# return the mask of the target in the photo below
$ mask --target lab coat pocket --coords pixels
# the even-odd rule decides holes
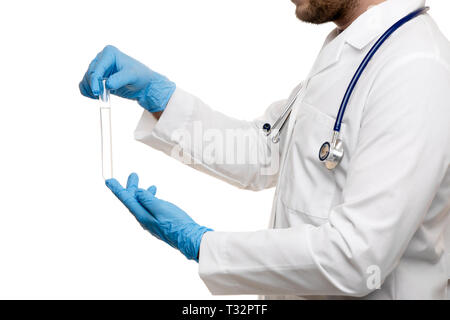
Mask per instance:
[[[292,141],[287,152],[285,166],[282,177],[283,190],[281,197],[284,206],[288,208],[291,214],[300,214],[325,219],[327,219],[330,211],[337,188],[333,171],[328,170],[319,159],[319,149],[324,142],[330,140],[332,135],[335,119],[324,113],[313,106],[303,102],[299,106],[299,107],[292,133]]]

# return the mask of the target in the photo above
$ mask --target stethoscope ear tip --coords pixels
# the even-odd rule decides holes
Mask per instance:
[[[269,123],[265,123],[262,128],[264,133],[267,135],[269,135],[271,132],[271,125]]]

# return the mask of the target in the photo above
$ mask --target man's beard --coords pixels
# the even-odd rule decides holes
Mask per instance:
[[[299,19],[303,21],[315,24],[321,24],[326,22],[335,21],[339,20],[346,17],[351,11],[353,9],[359,4],[359,0],[305,0],[306,4],[304,5],[298,5],[296,10],[296,14]]]

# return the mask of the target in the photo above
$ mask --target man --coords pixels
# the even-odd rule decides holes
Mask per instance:
[[[447,294],[448,268],[446,258],[450,248],[445,246],[444,237],[450,210],[450,46],[428,14],[421,15],[405,24],[388,39],[366,68],[348,104],[341,129],[345,157],[336,169],[329,171],[318,158],[320,145],[331,138],[338,107],[354,72],[377,39],[391,26],[407,14],[424,6],[424,0],[294,0],[297,18],[312,23],[334,22],[338,26],[328,37],[310,73],[303,82],[300,91],[295,89],[291,97],[298,95],[289,118],[280,135],[280,142],[276,144],[260,130],[265,122],[273,124],[284,111],[286,100],[272,104],[263,117],[252,122],[239,121],[213,111],[199,99],[175,87],[174,83],[112,47],[107,47],[94,59],[80,85],[81,94],[95,99],[101,91],[100,80],[108,77],[106,84],[113,94],[136,100],[145,110],[135,134],[137,139],[172,156],[182,157],[183,161],[200,170],[243,188],[257,190],[276,186],[270,229],[257,232],[218,232],[198,225],[181,209],[154,196],[157,188],[139,189],[136,174],[130,175],[126,190],[114,179],[107,181],[107,185],[135,216],[142,225],[154,235],[180,250],[186,257],[199,261],[200,276],[213,294],[259,294],[271,298],[305,298],[426,299],[445,299]],[[218,149],[207,156],[195,137],[199,125],[204,133],[214,131],[225,136],[227,130],[240,132],[238,140],[249,140],[243,163],[220,161]],[[259,161],[250,161],[251,154],[256,154]]]

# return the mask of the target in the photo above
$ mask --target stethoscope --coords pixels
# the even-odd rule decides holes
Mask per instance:
[[[428,11],[430,7],[423,7],[412,12],[401,19],[392,26],[380,37],[367,54],[361,63],[348,86],[342,101],[335,121],[331,143],[327,141],[322,144],[319,151],[319,160],[323,162],[328,170],[332,170],[336,168],[341,161],[344,155],[344,149],[342,139],[340,139],[340,134],[341,126],[345,111],[354,89],[363,72],[371,59],[386,40],[398,29],[407,22]],[[272,126],[270,123],[265,123],[262,128],[265,134],[269,136],[271,132],[279,127],[278,131],[272,136],[272,143],[279,143],[281,133],[290,116],[294,104],[302,91],[303,86],[301,85],[294,96],[288,101],[284,108],[282,113]]]

